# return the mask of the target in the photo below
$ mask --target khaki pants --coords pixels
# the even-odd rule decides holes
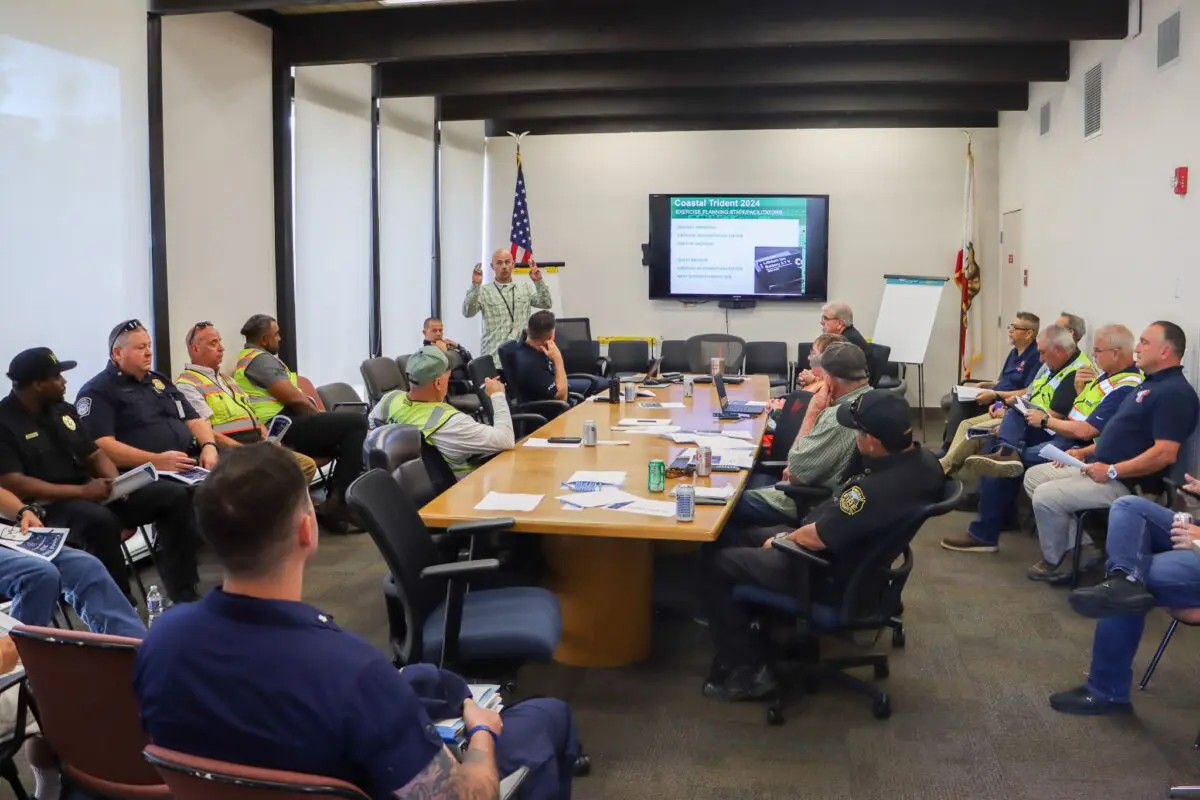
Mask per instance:
[[[1024,484],[1031,497],[1044,559],[1047,564],[1058,564],[1076,544],[1074,513],[1082,510],[1106,508],[1115,500],[1130,493],[1120,481],[1097,483],[1074,468],[1057,468],[1051,463],[1038,465],[1025,472]],[[1083,544],[1091,543],[1085,534]]]
[[[967,431],[972,427],[983,427],[994,428],[1000,425],[1002,419],[993,419],[989,414],[985,414],[965,420],[961,423],[955,433],[947,453],[939,460],[946,475],[952,475],[961,469],[967,458],[978,453],[985,439],[967,439]]]
[[[305,477],[306,481],[311,482],[317,471],[317,466],[315,462],[311,457],[295,451],[290,451],[303,472]]]

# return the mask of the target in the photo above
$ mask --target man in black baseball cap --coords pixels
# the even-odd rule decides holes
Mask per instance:
[[[59,377],[62,372],[73,369],[78,365],[76,361],[60,361],[52,350],[46,347],[36,347],[22,351],[12,359],[7,375],[14,383],[29,383]]]
[[[785,595],[796,591],[795,563],[787,554],[770,546],[775,538],[786,538],[809,550],[819,552],[833,564],[812,584],[813,620],[819,629],[823,617],[835,616],[850,577],[877,537],[915,510],[940,499],[946,479],[935,456],[912,441],[909,404],[903,398],[880,390],[871,390],[836,408],[837,422],[855,432],[855,444],[862,460],[862,471],[844,482],[833,497],[811,510],[798,528],[746,529],[736,532],[731,546],[718,551],[705,561],[705,599],[716,656],[703,694],[714,699],[730,701],[763,698],[777,688],[760,637],[744,607],[732,599],[734,586],[752,584]]]

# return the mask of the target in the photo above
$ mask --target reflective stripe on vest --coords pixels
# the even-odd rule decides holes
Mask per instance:
[[[177,378],[176,383],[183,383],[195,387],[203,396],[206,403],[213,413],[210,421],[214,432],[225,434],[239,433],[257,429],[257,421],[249,405],[241,403],[220,385],[202,373],[191,370],[186,370]]]
[[[1075,371],[1084,366],[1091,366],[1091,360],[1080,351],[1074,359],[1052,376],[1049,375],[1049,369],[1044,365],[1031,385],[1028,393],[1029,403],[1044,410],[1049,409],[1055,393],[1065,378],[1072,377]]]
[[[239,354],[239,358],[233,377],[238,386],[243,389],[259,421],[265,423],[284,410],[284,405],[276,400],[266,389],[258,386],[247,378],[245,371],[253,360],[260,355],[269,355],[266,351],[256,348],[245,348]],[[288,374],[289,380],[294,387],[298,388],[297,374],[289,369]]]
[[[1133,371],[1102,375],[1088,384],[1078,397],[1069,415],[1070,419],[1078,421],[1086,421],[1095,410],[1110,393],[1121,387],[1135,387],[1143,383],[1144,377],[1140,371]]]
[[[383,398],[386,419],[388,423],[411,425],[420,429],[425,442],[436,447],[431,437],[459,411],[446,403],[411,401],[403,390],[394,390]],[[441,453],[457,479],[473,470],[473,466],[465,461],[456,461]]]

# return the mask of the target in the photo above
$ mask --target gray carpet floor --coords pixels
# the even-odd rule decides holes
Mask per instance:
[[[1029,582],[1023,573],[1037,557],[1036,541],[1023,534],[1007,534],[997,555],[959,554],[939,549],[938,538],[961,530],[971,517],[957,512],[928,524],[914,544],[916,566],[905,593],[907,648],[894,651],[886,635],[878,643],[893,659],[887,685],[895,712],[887,722],[872,718],[867,700],[832,687],[791,701],[785,726],[767,727],[762,705],[715,703],[699,694],[711,653],[708,631],[684,614],[663,613],[656,616],[653,654],[646,662],[622,669],[583,669],[549,665],[527,666],[520,674],[521,695],[555,695],[570,702],[594,772],[575,784],[578,799],[842,798],[892,800],[951,798],[1013,800],[1165,797],[1169,785],[1200,780],[1200,756],[1192,747],[1200,722],[1200,632],[1180,628],[1148,690],[1135,695],[1135,715],[1123,718],[1077,718],[1055,714],[1047,704],[1048,693],[1082,683],[1089,656],[1093,623],[1074,615],[1065,602],[1065,592]],[[386,649],[386,617],[379,587],[384,568],[368,536],[325,537],[308,573],[306,599],[333,614],[340,624]],[[1152,614],[1135,670],[1143,669],[1169,622],[1164,612]],[[672,560],[663,571],[677,588],[681,561]],[[202,568],[206,586],[219,580],[215,565]]]

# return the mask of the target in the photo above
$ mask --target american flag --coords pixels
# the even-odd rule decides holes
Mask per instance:
[[[526,192],[526,186],[524,178],[520,150],[518,145],[516,157],[518,169],[515,188],[510,238],[511,245],[510,252],[515,262],[528,262],[533,256],[531,231]]]

